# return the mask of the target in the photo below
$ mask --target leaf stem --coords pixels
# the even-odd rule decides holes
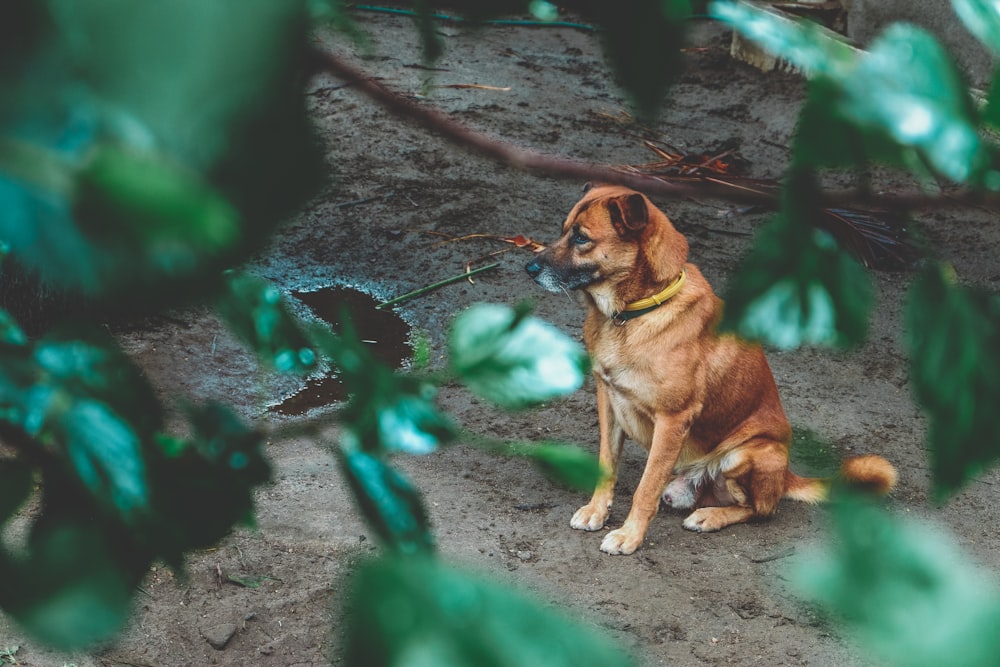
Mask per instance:
[[[434,290],[452,283],[457,282],[473,275],[497,268],[500,263],[493,263],[488,265],[445,279],[411,292],[407,293],[395,298],[377,305],[375,309],[381,309],[396,305],[404,301],[417,297]]]

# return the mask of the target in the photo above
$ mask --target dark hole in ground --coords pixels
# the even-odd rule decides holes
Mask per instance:
[[[317,317],[330,324],[334,332],[341,333],[343,328],[342,319],[344,312],[348,313],[357,337],[370,347],[373,354],[381,362],[393,368],[399,368],[405,359],[410,358],[412,350],[408,341],[410,327],[392,311],[376,309],[377,301],[365,293],[346,287],[328,287],[313,291],[293,291],[291,295],[310,308]],[[289,416],[301,415],[314,408],[327,405],[347,399],[346,390],[336,373],[331,372],[322,377],[309,379],[303,389],[271,408],[270,411]]]

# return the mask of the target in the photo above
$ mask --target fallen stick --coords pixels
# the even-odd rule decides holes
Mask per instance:
[[[493,263],[437,282],[414,291],[405,294],[377,305],[375,309],[381,309],[399,304],[404,301],[411,299],[452,283],[466,279],[472,275],[494,269],[498,267],[500,263]]]

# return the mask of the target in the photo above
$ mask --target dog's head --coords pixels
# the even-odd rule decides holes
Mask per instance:
[[[677,277],[687,260],[688,246],[686,239],[673,226],[665,214],[658,210],[644,195],[624,187],[603,185],[589,188],[582,199],[574,206],[563,225],[561,236],[526,266],[527,273],[544,289],[554,292],[573,289],[583,289],[613,310],[627,302],[642,298],[663,288],[665,283]]]

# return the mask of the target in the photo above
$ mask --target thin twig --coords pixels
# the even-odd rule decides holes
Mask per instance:
[[[421,295],[452,283],[466,279],[472,275],[497,268],[500,263],[494,263],[489,265],[472,270],[463,273],[437,282],[427,286],[400,296],[377,305],[375,309],[383,309]]]
[[[796,550],[794,546],[792,546],[764,556],[750,558],[750,561],[754,563],[763,563],[781,559],[793,555]]]

